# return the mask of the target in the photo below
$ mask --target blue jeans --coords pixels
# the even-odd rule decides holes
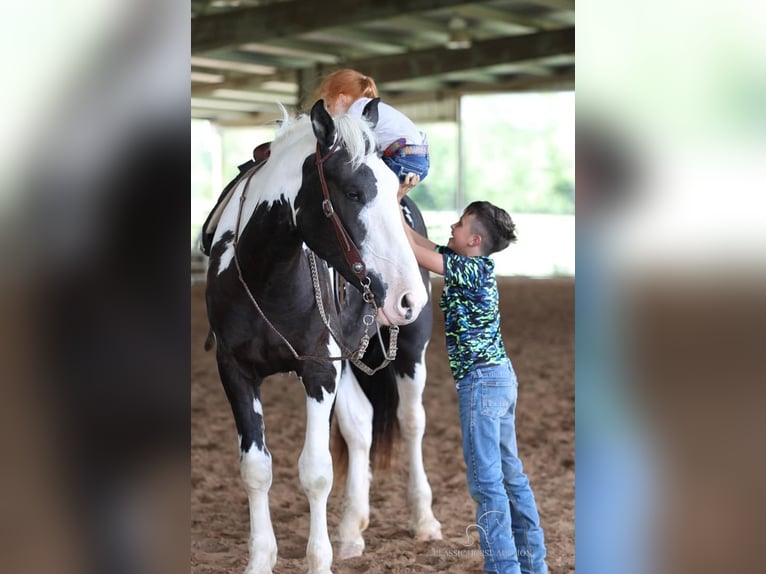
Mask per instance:
[[[510,360],[503,364],[478,366],[457,383],[460,419],[469,490],[477,505],[475,526],[479,533],[485,572],[500,574],[547,574],[544,538],[533,493],[518,456],[515,428],[515,413],[518,385]]]
[[[428,155],[411,155],[398,154],[391,156],[383,156],[382,159],[386,165],[390,168],[399,179],[401,184],[409,173],[413,173],[417,174],[422,182],[428,174],[430,166],[430,159]]]

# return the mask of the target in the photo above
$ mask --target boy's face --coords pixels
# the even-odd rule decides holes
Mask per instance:
[[[471,232],[474,221],[474,215],[464,213],[461,217],[459,221],[451,225],[452,234],[446,246],[456,253],[467,256],[472,255],[471,250],[479,243],[479,235]]]

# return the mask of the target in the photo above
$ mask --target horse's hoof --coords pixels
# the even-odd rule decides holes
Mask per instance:
[[[365,547],[364,541],[358,541],[354,542],[335,542],[335,557],[341,560],[357,557],[362,555]]]
[[[276,563],[277,557],[276,549],[266,556],[262,556],[255,560],[249,562],[244,574],[272,574],[272,569]]]
[[[420,525],[412,530],[413,537],[418,541],[433,541],[442,540],[442,536],[441,525],[438,520],[434,519],[433,521],[426,524]]]
[[[264,565],[258,565],[250,564],[245,570],[244,574],[272,574],[272,570],[270,566]]]

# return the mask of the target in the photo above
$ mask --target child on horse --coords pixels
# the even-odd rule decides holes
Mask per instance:
[[[390,105],[380,102],[378,106],[378,121],[374,129],[377,141],[377,151],[385,163],[398,176],[400,183],[400,190],[406,193],[426,177],[430,167],[427,138],[408,117]],[[323,81],[317,91],[317,99],[323,99],[329,112],[336,116],[346,113],[360,117],[364,108],[371,99],[379,97],[377,87],[373,78],[351,69],[340,69],[329,74]]]
[[[419,265],[444,277],[444,288],[440,303],[445,319],[446,342],[450,365],[457,388],[464,457],[470,494],[476,503],[476,521],[487,574],[547,574],[545,541],[534,496],[518,455],[515,427],[515,414],[518,388],[516,375],[505,350],[500,328],[499,297],[491,254],[502,250],[516,240],[515,225],[506,211],[486,201],[477,201],[468,205],[457,223],[451,224],[452,234],[446,246],[439,246],[413,231],[408,225],[404,226]]]

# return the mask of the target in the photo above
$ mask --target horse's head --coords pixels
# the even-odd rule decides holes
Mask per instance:
[[[333,119],[319,100],[311,109],[311,122],[317,141],[317,152],[304,161],[301,187],[295,199],[296,222],[308,246],[336,269],[359,290],[367,280],[384,317],[378,317],[382,323],[405,324],[415,320],[427,301],[427,294],[413,253],[404,232],[397,197],[398,179],[376,154],[374,136],[368,122],[374,123],[377,118],[377,99],[366,107],[363,121],[348,115]],[[360,257],[354,257],[356,247]]]

